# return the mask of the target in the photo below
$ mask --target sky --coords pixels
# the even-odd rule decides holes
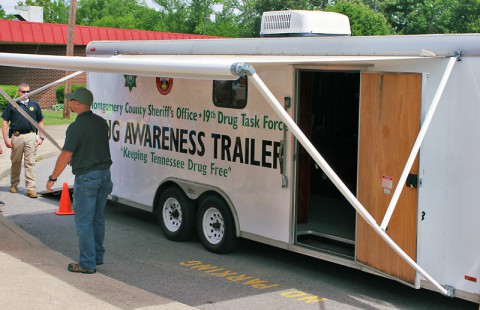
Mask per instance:
[[[18,0],[0,0],[0,3],[7,14],[13,13],[15,9],[13,8],[18,5],[17,4]],[[146,2],[149,6],[154,7],[155,7],[155,4],[152,3],[154,2],[150,0],[146,0]]]
[[[0,6],[1,4],[3,8],[7,14],[13,12],[14,10],[14,6],[16,5],[17,1],[7,0],[0,0]]]

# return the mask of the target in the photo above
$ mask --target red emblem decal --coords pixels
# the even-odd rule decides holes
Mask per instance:
[[[162,95],[166,95],[171,91],[173,84],[173,78],[163,77],[156,77],[156,85],[158,90]]]

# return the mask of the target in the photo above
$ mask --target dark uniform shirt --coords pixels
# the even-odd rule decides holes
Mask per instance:
[[[19,131],[20,133],[37,132],[37,129],[15,108],[12,104],[8,104],[1,116],[5,121],[10,121],[10,128],[9,135],[10,137],[13,131]],[[25,104],[21,103],[23,102],[17,101],[17,102],[22,109],[31,117],[38,122],[44,119],[43,114],[39,105],[36,101],[31,99]]]
[[[106,121],[101,117],[95,114],[91,110],[78,115],[76,119],[67,129],[65,143],[62,149],[73,153],[71,162],[73,175],[80,175],[93,170],[108,169],[112,164],[109,147],[108,134],[109,129]]]

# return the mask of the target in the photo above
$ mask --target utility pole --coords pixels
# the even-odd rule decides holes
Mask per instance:
[[[76,12],[77,0],[71,0],[70,3],[69,21],[68,28],[67,41],[66,56],[73,56],[74,48],[74,32],[75,26]],[[70,111],[68,103],[68,99],[64,97],[64,101],[63,118],[70,119]],[[66,80],[65,85],[64,94],[71,93],[71,80]]]

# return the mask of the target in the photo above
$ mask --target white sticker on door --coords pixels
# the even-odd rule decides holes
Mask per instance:
[[[382,176],[382,184],[383,192],[386,194],[390,194],[393,187],[393,178],[388,176]]]

